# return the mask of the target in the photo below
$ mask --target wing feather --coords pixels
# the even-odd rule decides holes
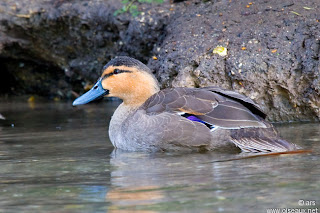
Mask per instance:
[[[299,147],[293,144],[278,137],[276,132],[271,125],[267,128],[248,128],[236,130],[232,130],[231,133],[232,142],[242,150],[245,152],[282,152],[286,151],[295,150],[299,148]]]
[[[256,112],[261,109],[250,99],[237,93],[213,87],[206,88],[179,88],[165,89],[149,98],[147,102],[142,107],[147,111],[145,112],[155,114],[165,112],[182,112],[194,115],[198,117],[206,123],[224,128],[228,128],[259,127],[266,127],[264,123],[262,122],[260,117],[263,113],[262,111]],[[252,109],[248,108],[250,105]]]
[[[204,89],[208,90],[226,97],[236,100],[236,101],[241,103],[256,114],[265,119],[266,118],[266,114],[263,111],[260,106],[251,99],[249,97],[245,96],[233,91],[225,90],[221,88],[217,87],[206,87],[202,89]]]

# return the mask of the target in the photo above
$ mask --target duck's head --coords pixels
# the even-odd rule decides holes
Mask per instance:
[[[140,105],[144,103],[150,96],[159,91],[159,86],[157,81],[153,75],[148,67],[139,61],[135,59],[128,57],[124,56],[120,56],[112,60],[103,67],[103,71],[101,76],[98,80],[96,84],[87,92],[78,98],[73,102],[73,106],[78,105],[85,104],[104,96],[105,97],[117,97],[123,100],[124,104],[133,105]]]

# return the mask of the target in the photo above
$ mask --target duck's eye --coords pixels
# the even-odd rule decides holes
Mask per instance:
[[[120,70],[118,69],[114,69],[113,74],[119,74],[120,72]]]

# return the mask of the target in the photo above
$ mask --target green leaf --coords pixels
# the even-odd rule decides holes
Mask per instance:
[[[128,9],[126,5],[122,5],[124,6],[119,10],[122,10],[124,12],[128,11]]]
[[[140,12],[138,9],[137,5],[132,5],[129,10],[132,16],[137,16],[141,13]]]
[[[142,4],[145,3],[162,3],[165,1],[163,0],[121,0],[122,5],[123,5],[121,9],[119,9],[114,12],[114,16],[116,16],[123,13],[128,12],[133,16],[137,16],[141,13],[138,9],[138,6],[135,4],[138,2]]]
[[[119,9],[117,10],[112,14],[115,16],[116,16],[125,12],[127,12],[122,9]]]
[[[129,12],[131,13],[131,15],[135,17],[139,15],[141,13],[137,10]]]

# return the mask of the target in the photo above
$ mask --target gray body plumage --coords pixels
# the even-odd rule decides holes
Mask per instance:
[[[162,90],[150,97],[142,106],[133,108],[124,104],[120,105],[115,112],[111,120],[109,130],[110,139],[114,146],[121,149],[135,151],[139,150],[144,151],[190,150],[199,151],[222,149],[230,149],[231,146],[237,147],[246,152],[279,152],[297,149],[295,145],[279,138],[272,125],[264,120],[265,115],[256,103],[246,97],[235,92],[225,90],[215,87],[209,87],[207,88],[175,88]],[[186,114],[194,115],[206,123],[189,120],[181,115]]]

